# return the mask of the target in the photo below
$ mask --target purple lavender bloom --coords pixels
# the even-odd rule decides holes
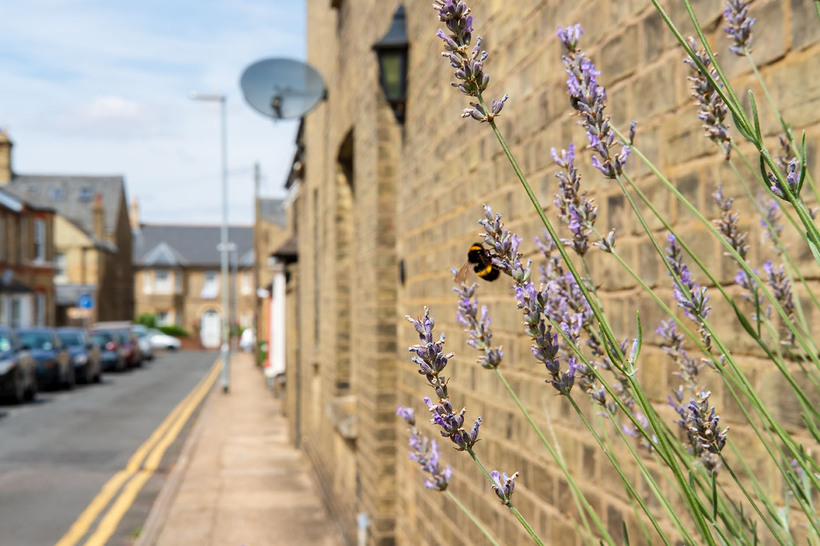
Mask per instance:
[[[728,428],[721,429],[719,424],[720,418],[716,413],[715,408],[709,405],[710,392],[706,391],[698,394],[698,400],[691,399],[687,407],[688,413],[689,431],[693,440],[693,446],[694,454],[699,457],[706,467],[713,472],[717,470],[719,459],[719,455],[725,445],[728,434]]]
[[[684,61],[690,68],[690,73],[688,77],[693,96],[700,109],[697,117],[704,122],[703,126],[708,138],[720,146],[727,160],[730,156],[731,148],[731,138],[724,121],[728,113],[728,109],[709,79],[701,73],[695,62],[687,57]],[[710,69],[711,59],[703,48],[699,49],[694,39],[689,37],[689,44],[702,64],[710,73],[714,81],[719,81],[717,72],[714,68]]]
[[[431,423],[440,427],[442,436],[447,437],[454,443],[459,451],[468,450],[478,441],[478,434],[480,425],[482,421],[481,417],[478,417],[469,433],[463,427],[466,408],[463,408],[457,415],[454,411],[454,408],[448,399],[439,400],[439,404],[435,404],[426,396],[424,400],[432,414]]]
[[[757,20],[748,16],[749,7],[747,0],[727,0],[724,15],[727,25],[724,29],[726,33],[732,40],[732,44],[728,49],[733,53],[739,56],[743,56],[746,52],[751,52],[752,27]]]
[[[575,145],[571,142],[568,150],[561,150],[560,156],[555,148],[551,148],[551,154],[556,164],[563,169],[555,175],[559,180],[559,193],[555,195],[554,203],[558,209],[559,216],[568,226],[573,235],[572,240],[562,240],[563,243],[569,243],[575,252],[580,255],[584,255],[589,248],[589,235],[592,231],[597,217],[598,208],[592,199],[588,199],[586,191],[582,193],[580,189],[581,177],[574,165],[575,153]]]
[[[660,346],[676,363],[679,371],[674,373],[682,378],[688,387],[693,390],[697,390],[697,378],[700,370],[703,366],[695,359],[689,356],[684,346],[684,337],[682,333],[677,332],[677,327],[673,319],[662,320],[656,331],[663,339],[663,341]]]
[[[443,348],[445,337],[443,333],[437,342],[433,342],[433,334],[434,320],[429,314],[429,310],[426,306],[423,317],[416,319],[406,315],[407,320],[413,323],[422,343],[409,347],[409,351],[416,354],[410,359],[419,366],[419,373],[425,376],[440,398],[448,398],[446,380],[440,375],[446,366],[449,359],[453,357],[453,353],[443,354]]]
[[[604,114],[606,103],[606,92],[604,87],[597,83],[600,72],[578,47],[578,42],[583,31],[578,24],[564,29],[560,27],[557,36],[564,46],[562,61],[568,75],[567,88],[572,108],[579,112],[581,119],[580,123],[585,129],[590,147],[598,153],[593,157],[592,164],[608,178],[614,178],[621,174],[630,151],[628,146],[622,146],[620,153],[613,156],[609,150],[615,145],[615,135],[610,126],[610,117]]]
[[[782,253],[782,249],[777,243],[784,226],[780,223],[781,218],[780,211],[780,207],[777,201],[773,199],[766,199],[761,196],[757,196],[761,206],[765,211],[765,219],[760,220],[761,227],[765,228],[764,237],[770,239],[774,246],[774,251],[778,254]]]
[[[585,33],[580,24],[576,24],[563,28],[559,25],[556,35],[568,51],[574,51],[577,49],[580,36]]]
[[[737,252],[741,259],[745,260],[750,246],[746,243],[748,232],[741,232],[739,228],[739,216],[736,212],[732,212],[733,198],[725,198],[722,191],[722,185],[719,185],[715,194],[713,194],[714,199],[721,211],[721,217],[714,221],[721,233],[734,250]]]
[[[478,37],[472,51],[467,52],[472,39],[473,23],[470,9],[463,0],[435,0],[433,6],[437,11],[440,21],[444,23],[449,32],[439,29],[436,34],[444,43],[443,56],[448,59],[455,72],[456,81],[450,84],[465,94],[480,99],[489,82],[489,75],[484,72],[484,62],[488,56],[488,52],[482,49],[482,39]],[[493,100],[490,112],[486,112],[481,101],[470,103],[470,107],[464,110],[462,117],[469,117],[484,122],[491,122],[501,111],[508,96],[504,95],[501,100]]]
[[[787,191],[797,198],[802,187],[805,172],[801,169],[797,168],[801,166],[797,159],[792,159],[788,164],[786,171],[786,182],[788,190],[784,188],[780,180],[770,172],[766,173],[771,184],[770,189],[774,195],[783,200],[788,201]]]
[[[706,347],[710,347],[711,341],[711,336],[705,326],[705,321],[711,308],[708,304],[709,299],[706,288],[693,282],[687,265],[682,260],[682,253],[680,248],[677,244],[677,238],[670,232],[667,237],[670,246],[666,250],[666,258],[671,270],[670,275],[674,278],[673,294],[678,306],[684,310],[684,314],[698,325],[699,332]]]
[[[492,347],[492,333],[490,329],[490,320],[487,307],[482,305],[480,319],[478,315],[478,300],[474,296],[476,283],[469,287],[463,286],[458,286],[453,289],[460,295],[457,316],[457,321],[466,326],[469,335],[467,344],[482,352],[477,362],[485,369],[493,369],[499,366],[504,355],[502,347]]]
[[[521,284],[528,281],[531,273],[529,260],[525,265],[521,261],[521,254],[518,249],[522,239],[505,228],[500,214],[493,215],[492,208],[488,205],[484,205],[484,218],[478,221],[485,231],[484,242],[494,256],[493,263],[499,270],[511,276],[516,284]]]
[[[502,474],[495,470],[490,473],[492,480],[492,487],[496,494],[504,505],[509,505],[511,502],[511,497],[514,491],[515,479],[519,476],[518,471],[511,476],[508,476],[506,472]]]
[[[776,267],[768,260],[764,263],[763,268],[767,276],[767,281],[772,290],[774,298],[778,302],[789,319],[788,323],[793,323],[796,311],[791,288],[791,280],[785,272],[783,265]],[[781,335],[782,343],[789,346],[793,345],[795,340],[795,331],[785,323],[781,327]]]
[[[440,453],[436,442],[428,438],[419,431],[414,422],[408,421],[411,425],[411,434],[409,442],[410,452],[409,458],[418,463],[422,471],[429,475],[429,478],[425,478],[425,487],[443,492],[447,487],[452,475],[452,469],[448,466],[442,471],[439,461]],[[407,421],[408,411],[412,416],[412,409],[399,407],[397,413]]]
[[[413,408],[406,408],[398,405],[396,414],[402,418],[406,422],[413,427],[415,424],[415,414]]]
[[[546,381],[552,385],[560,394],[568,395],[574,383],[575,369],[572,365],[574,358],[569,362],[571,367],[569,371],[562,373],[559,358],[558,334],[553,332],[552,327],[544,319],[548,297],[546,289],[538,290],[531,281],[523,285],[516,285],[514,289],[518,308],[523,310],[524,318],[525,332],[531,339],[533,343],[531,347],[532,354],[538,361],[543,362],[550,376]]]

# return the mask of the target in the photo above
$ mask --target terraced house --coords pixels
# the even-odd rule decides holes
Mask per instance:
[[[232,326],[244,328],[255,325],[256,289],[254,279],[253,228],[230,226],[229,233],[231,281],[227,285],[222,282],[220,271],[220,226],[208,226],[164,224],[143,224],[136,222],[134,226],[134,263],[136,283],[136,315],[150,314],[155,316],[158,325],[177,325],[189,332],[207,349],[218,348],[221,342],[221,324],[223,313],[228,313]],[[222,290],[230,290],[231,309],[223,310],[221,302]]]
[[[32,206],[0,188],[0,323],[14,327],[37,325],[55,325],[54,302],[55,298],[54,275],[54,212],[52,208]],[[0,139],[0,148],[4,143]]]
[[[6,133],[0,133],[0,188],[32,207],[55,211],[51,224],[42,224],[35,220],[31,227],[23,226],[22,236],[35,244],[44,237],[53,237],[52,253],[46,260],[52,269],[54,291],[48,302],[54,307],[52,321],[58,325],[77,324],[89,324],[97,321],[130,320],[133,316],[133,277],[131,267],[131,235],[126,198],[125,182],[122,176],[35,175],[15,173],[12,167],[12,143]]]

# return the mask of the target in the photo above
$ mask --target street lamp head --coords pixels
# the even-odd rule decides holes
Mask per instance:
[[[226,99],[226,95],[218,93],[203,93],[195,91],[191,91],[189,94],[189,98],[193,100],[213,101],[224,102]]]

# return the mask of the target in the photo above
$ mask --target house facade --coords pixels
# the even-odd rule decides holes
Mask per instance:
[[[454,405],[467,408],[466,429],[479,415],[484,418],[476,451],[491,469],[522,473],[515,485],[515,503],[548,544],[580,545],[583,538],[566,478],[518,412],[492,371],[482,369],[457,316],[451,269],[464,265],[469,246],[480,239],[484,203],[503,216],[505,227],[523,237],[522,252],[536,267],[546,262],[533,239],[542,236],[542,224],[488,124],[461,115],[471,100],[449,84],[456,79],[436,31],[443,26],[429,2],[404,3],[409,49],[406,110],[400,123],[382,94],[374,45],[385,35],[401,2],[307,0],[307,62],[323,75],[328,97],[304,117],[300,138],[304,153],[287,202],[298,238],[298,263],[287,287],[295,293],[296,306],[288,306],[296,348],[288,353],[288,414],[293,438],[310,459],[326,502],[352,544],[365,532],[368,545],[489,543],[444,494],[426,489],[418,464],[408,459],[408,426],[395,416],[397,405],[414,408],[423,433],[440,441],[442,463],[453,467],[450,491],[505,544],[527,544],[531,539],[497,497],[467,454],[458,451],[429,424],[424,396],[434,396],[406,349],[420,340],[405,316],[420,317],[428,305],[435,320],[435,338],[446,332],[445,352],[456,352],[446,371]],[[696,208],[713,218],[719,213],[712,196],[721,182],[732,195],[745,195],[718,149],[705,137],[692,100],[682,51],[648,3],[597,1],[474,2],[470,2],[477,30],[490,54],[484,68],[491,76],[487,99],[511,95],[496,120],[539,201],[564,238],[571,236],[553,204],[559,186],[551,151],[575,143],[583,186],[596,201],[600,231],[616,230],[619,256],[662,301],[675,308],[671,279],[617,184],[592,167],[586,138],[570,105],[556,29],[577,23],[584,25],[583,47],[600,71],[614,125],[624,128],[637,119],[637,144]],[[493,343],[504,347],[503,371],[542,431],[546,429],[616,544],[644,537],[631,500],[603,452],[565,401],[549,386],[544,366],[533,359],[508,277],[489,283],[472,276],[492,318]],[[782,83],[815,81],[820,50],[820,31],[810,2],[753,2],[751,10],[764,34],[754,42],[754,56],[778,103],[784,102],[797,135],[806,129],[809,162],[816,166],[820,133],[819,86]],[[618,336],[634,338],[636,312],[643,322],[644,341],[638,375],[655,407],[673,424],[667,397],[679,380],[654,331],[664,314],[655,300],[611,256],[594,249],[586,258],[602,304]],[[725,251],[674,199],[659,191],[658,179],[633,154],[626,165],[633,182],[673,227],[695,246],[699,258],[731,287],[734,269],[723,262]],[[691,3],[739,90],[754,89],[769,141],[776,143],[779,125],[767,108],[749,66],[727,53],[721,1]],[[771,382],[771,363],[741,343],[754,386],[787,421],[792,414]],[[714,393],[722,418],[743,441],[753,438],[729,393]],[[787,239],[814,290],[818,283],[817,267],[798,231]],[[734,343],[739,338],[733,312],[724,305],[714,325]],[[648,228],[662,247],[667,236],[664,225],[653,217]],[[666,2],[675,21],[689,20],[682,3]],[[789,432],[815,445],[802,424],[790,421]],[[757,215],[747,202],[740,221],[749,225]],[[641,474],[632,463],[623,468],[629,477]],[[760,244],[750,242],[752,253],[762,253]]]
[[[228,229],[231,248],[229,253],[230,279],[226,286],[221,277],[221,257],[218,247],[221,239],[220,226],[204,226],[157,224],[140,224],[134,227],[134,255],[136,306],[136,316],[147,314],[154,315],[158,325],[178,325],[198,339],[203,347],[209,349],[218,348],[221,342],[221,323],[224,311],[228,313],[233,328],[245,328],[254,326],[256,299],[256,288],[254,274],[253,228],[232,226]],[[224,289],[230,290],[231,309],[222,310],[222,293]]]
[[[36,207],[53,209],[56,213],[53,223],[53,266],[55,270],[53,303],[55,307],[54,322],[59,325],[86,325],[97,321],[132,320],[134,311],[131,237],[124,178],[120,176],[31,175],[15,173],[11,168],[11,143],[6,135],[6,146],[0,141],[0,187],[17,198]]]
[[[55,325],[55,273],[54,252],[55,215],[53,209],[28,204],[0,188],[0,324],[16,327],[39,325]]]

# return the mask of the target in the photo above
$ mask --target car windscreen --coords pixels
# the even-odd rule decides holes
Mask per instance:
[[[104,332],[95,332],[90,335],[93,342],[98,345],[103,345],[103,346],[107,343],[111,341],[116,341],[110,333]]]
[[[20,332],[19,336],[22,344],[32,348],[47,350],[51,350],[54,348],[52,336],[44,332]]]
[[[60,340],[64,345],[73,346],[84,346],[86,343],[83,334],[80,332],[58,332],[58,336]]]
[[[5,332],[0,331],[0,352],[7,352],[11,350],[11,340],[9,334]]]

